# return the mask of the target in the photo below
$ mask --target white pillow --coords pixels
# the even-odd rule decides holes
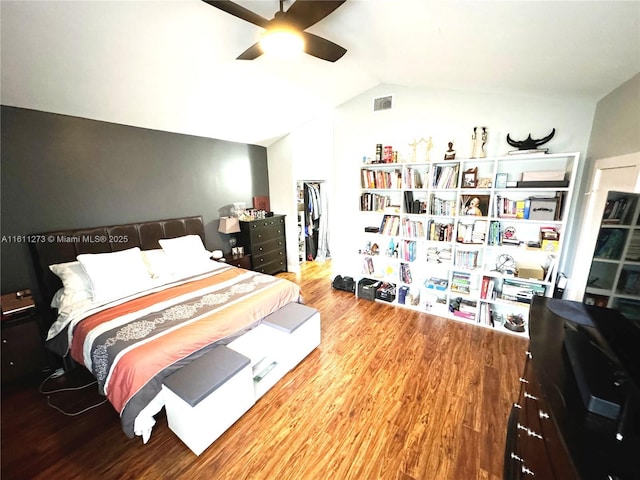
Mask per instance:
[[[193,260],[197,260],[210,259],[211,253],[206,250],[199,235],[188,235],[169,239],[160,239],[159,244],[166,253],[174,259]]]
[[[171,278],[174,272],[173,272],[171,260],[167,253],[162,249],[154,249],[150,250],[146,250],[142,251],[142,256],[148,271],[152,278],[156,279],[163,278]]]
[[[122,298],[152,287],[151,277],[144,262],[139,247],[129,249],[116,252],[96,254],[81,254],[77,258],[90,279],[92,285],[94,302],[104,302]]]
[[[60,278],[63,284],[63,289],[58,291],[54,296],[51,306],[58,309],[59,314],[68,313],[76,303],[91,301],[93,297],[93,293],[91,281],[78,261],[75,261],[58,264],[50,265],[49,269]]]
[[[212,260],[210,259],[211,253],[205,249],[205,248],[199,235],[189,235],[168,239],[160,239],[159,243],[170,259],[171,265],[171,269],[175,275],[182,277],[191,275],[195,275],[211,269]]]

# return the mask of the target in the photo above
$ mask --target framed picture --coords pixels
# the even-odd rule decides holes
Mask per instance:
[[[497,173],[496,175],[495,188],[506,188],[507,186],[508,174],[506,173]]]
[[[462,195],[460,199],[460,214],[468,216],[488,216],[490,197],[490,195]]]
[[[477,166],[476,168],[470,169],[464,172],[462,182],[462,188],[476,188],[477,184]]]
[[[477,188],[491,188],[492,184],[492,182],[491,178],[478,178],[477,181]]]

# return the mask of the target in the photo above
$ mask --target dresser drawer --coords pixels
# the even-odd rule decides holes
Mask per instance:
[[[276,239],[269,240],[262,243],[256,243],[252,244],[252,255],[266,255],[270,253],[275,251],[284,250],[285,244],[284,238],[274,238]]]
[[[284,238],[284,225],[276,224],[268,226],[254,228],[253,225],[250,231],[250,238],[252,244],[262,243],[271,240],[275,239]]]
[[[254,264],[252,269],[257,272],[262,273],[273,275],[280,272],[286,272],[286,257],[282,257],[281,259],[278,259],[267,262],[262,259],[263,261],[258,264]]]

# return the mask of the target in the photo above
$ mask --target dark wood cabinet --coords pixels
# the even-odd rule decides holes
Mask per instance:
[[[227,254],[223,256],[224,261],[230,265],[249,270],[251,269],[251,255],[239,255]]]
[[[43,341],[38,327],[38,316],[34,310],[30,313],[24,313],[18,316],[4,317],[1,323],[2,338],[1,342],[2,376],[2,383],[10,382],[27,375],[45,369],[47,362]]]
[[[237,245],[244,247],[244,254],[251,254],[251,268],[256,271],[268,274],[274,274],[287,271],[287,262],[285,232],[285,215],[274,215],[274,216],[259,220],[247,221],[240,221],[241,232],[237,234]]]
[[[623,480],[637,479],[640,471],[640,391],[637,348],[640,330],[615,310],[584,305],[559,299],[534,297],[531,306],[529,350],[524,371],[520,379],[521,385],[520,395],[512,408],[508,424],[504,463],[504,479],[539,478],[565,480],[577,479],[590,480],[610,479]],[[599,415],[592,406],[598,397],[598,408],[602,408],[602,401],[620,403],[622,409],[616,414]],[[611,397],[610,389],[616,390]]]

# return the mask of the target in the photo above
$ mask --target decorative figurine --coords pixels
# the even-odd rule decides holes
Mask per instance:
[[[474,127],[472,138],[473,143],[472,146],[472,153],[471,158],[486,158],[486,153],[484,149],[486,142],[488,134],[487,127]]]
[[[533,139],[530,133],[526,140],[519,141],[513,140],[510,136],[508,133],[506,139],[508,144],[519,149],[513,153],[529,153],[542,152],[546,153],[549,149],[540,149],[539,147],[552,139],[555,133],[555,128],[553,128],[551,133],[547,136],[541,139]]]
[[[456,152],[453,148],[453,142],[449,142],[448,145],[448,149],[445,153],[444,158],[444,160],[451,160],[455,159],[456,153]]]
[[[427,141],[423,138],[420,140],[425,142],[426,144],[426,149],[425,162],[430,162],[430,152],[433,147],[432,138],[433,137],[429,137]]]
[[[430,162],[430,152],[433,147],[432,138],[433,137],[429,137],[427,141],[423,136],[419,141],[414,139],[413,143],[409,143],[409,145],[412,149],[411,154],[411,162],[415,163],[415,162],[419,161]],[[418,154],[418,149],[421,151]]]

